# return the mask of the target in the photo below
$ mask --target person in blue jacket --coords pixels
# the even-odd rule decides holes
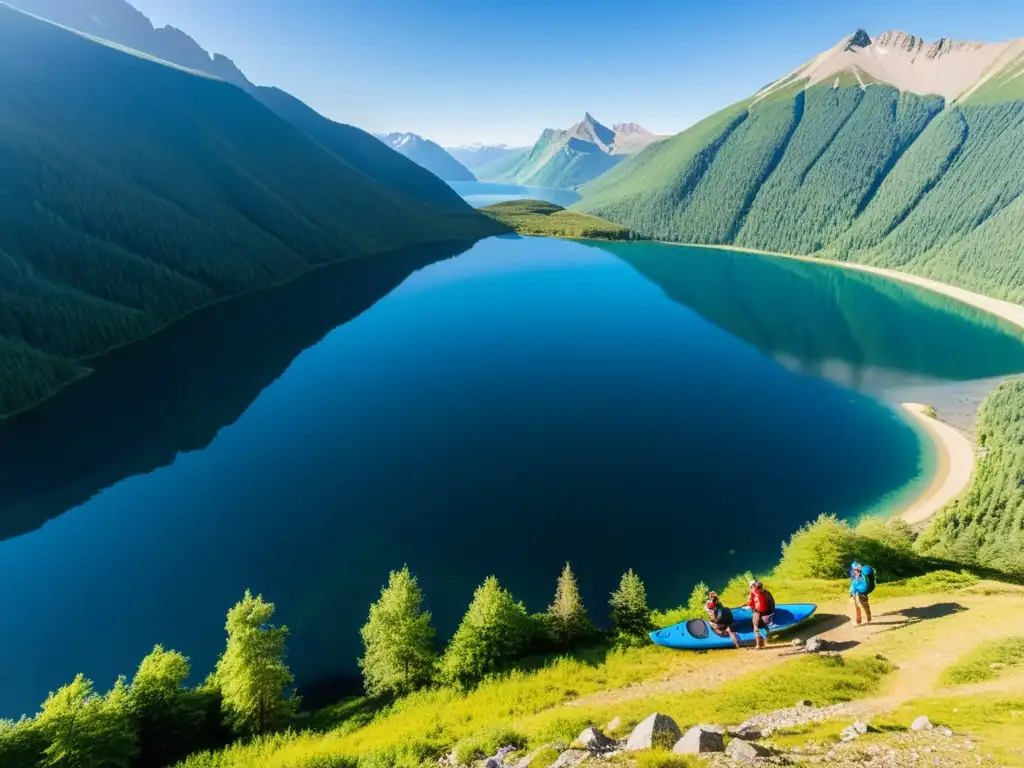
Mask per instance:
[[[862,612],[863,614],[863,623],[871,623],[871,611],[869,601],[869,583],[865,569],[870,566],[863,566],[855,561],[851,566],[850,593],[851,599],[854,605],[856,625],[862,625]]]

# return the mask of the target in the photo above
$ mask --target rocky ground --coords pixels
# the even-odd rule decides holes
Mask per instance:
[[[774,734],[784,729],[843,718],[852,711],[848,704],[814,708],[809,702],[801,702],[791,708],[758,715],[739,725],[728,728],[713,724],[694,725],[683,732],[671,718],[654,712],[621,741],[609,738],[598,728],[586,728],[572,745],[550,744],[525,754],[514,752],[510,747],[477,764],[477,768],[569,768],[573,766],[631,766],[643,751],[655,748],[703,758],[711,768],[731,768],[735,766],[813,765],[870,768],[923,768],[933,766],[957,766],[998,765],[990,755],[981,754],[969,737],[957,734],[948,728],[934,726],[924,714],[902,730],[880,731],[864,721],[854,721],[844,729],[839,744],[825,744],[809,741],[802,746],[779,747],[771,740]],[[552,754],[553,749],[559,756],[545,767],[541,758],[543,753]],[[441,766],[455,766],[454,758],[441,761]],[[612,722],[607,730],[613,730],[617,724]]]

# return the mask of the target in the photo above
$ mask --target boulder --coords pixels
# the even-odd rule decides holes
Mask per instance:
[[[606,726],[605,731],[613,733],[617,731],[622,725],[622,720],[620,716],[615,716]]]
[[[927,716],[923,715],[916,717],[910,727],[911,731],[931,730],[933,726]]]
[[[852,741],[869,732],[878,732],[864,721],[857,721],[840,732],[841,740],[845,742]]]
[[[826,645],[825,641],[817,635],[806,640],[804,647],[805,652],[812,653],[818,653],[825,649]]]
[[[563,752],[549,768],[569,768],[580,765],[589,760],[591,754],[588,750],[570,749]]]
[[[758,744],[752,742],[739,739],[734,739],[729,744],[725,751],[733,761],[738,763],[751,762],[755,761],[763,757],[767,757],[772,754],[770,750]]]
[[[675,744],[672,751],[678,754],[703,754],[724,751],[724,741],[722,732],[701,725],[697,725],[690,728]]]
[[[579,736],[574,743],[575,746],[579,746],[593,753],[602,753],[614,750],[617,746],[616,742],[608,737],[598,729],[591,727],[587,727]]]
[[[801,638],[796,638],[791,641],[791,646],[795,648],[803,647],[805,641]]]
[[[627,740],[625,747],[626,751],[636,751],[656,748],[671,749],[680,738],[682,734],[678,726],[672,718],[664,714],[654,713],[637,725],[633,730]]]
[[[796,702],[795,707],[800,708],[808,707],[812,707],[814,705],[810,700],[804,699]]]
[[[742,726],[731,727],[727,730],[734,739],[740,739],[750,741],[766,738],[766,734],[761,728],[750,725],[740,725]]]

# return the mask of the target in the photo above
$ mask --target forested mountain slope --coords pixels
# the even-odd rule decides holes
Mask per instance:
[[[1006,299],[1024,301],[1024,261],[1019,257],[1024,235],[1024,82],[1018,41],[990,46],[941,42],[929,47],[916,39],[888,33],[875,41],[861,32],[747,100],[710,117],[681,134],[647,149],[580,190],[585,197],[576,207],[658,239],[709,244],[724,244],[848,260],[901,269]],[[974,81],[963,80],[963,71],[975,72]],[[894,86],[880,79],[891,75]]]
[[[923,550],[931,554],[969,563],[978,563],[1024,577],[1024,495],[1022,488],[1024,469],[1024,382],[1017,380],[1002,384],[985,401],[980,412],[978,426],[979,439],[987,452],[978,465],[970,486],[962,498],[941,512],[924,533],[920,543]]]
[[[405,132],[380,134],[377,137],[388,146],[434,174],[445,181],[475,181],[476,178],[472,172],[441,146],[419,135]]]
[[[221,298],[274,285],[326,262],[425,243],[478,237],[494,232],[497,225],[462,203],[445,185],[370,137],[380,155],[375,161],[328,146],[276,115],[231,83],[179,69],[90,39],[0,4],[0,269],[0,414],[9,414],[41,400],[85,371],[77,361],[145,335],[187,312]],[[435,203],[427,195],[413,196],[414,185],[369,176],[363,168],[386,157],[416,169],[426,187],[444,189]]]

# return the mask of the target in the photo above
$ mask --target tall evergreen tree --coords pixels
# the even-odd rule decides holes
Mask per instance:
[[[548,626],[552,641],[561,646],[568,646],[593,635],[595,628],[588,616],[581,597],[575,575],[567,562],[558,579],[554,601],[548,608]]]
[[[705,606],[710,589],[706,583],[702,582],[698,582],[694,587],[689,598],[687,605],[687,613],[694,617],[703,617],[705,612]]]
[[[293,677],[285,662],[286,642],[289,632],[287,627],[275,627],[270,623],[275,610],[274,605],[247,590],[242,600],[227,613],[227,647],[216,667],[216,680],[222,691],[222,708],[227,721],[238,734],[261,734],[285,725],[296,710],[297,700],[290,689]]]
[[[627,644],[641,644],[646,642],[647,634],[652,628],[650,612],[647,602],[645,585],[631,568],[622,578],[618,589],[612,593],[610,599],[612,624],[618,641]]]
[[[439,676],[444,683],[463,686],[475,683],[522,653],[531,635],[530,619],[523,604],[516,601],[508,591],[501,587],[496,577],[490,576],[475,592],[472,602],[440,661]]]
[[[403,695],[430,682],[436,659],[434,648],[435,632],[432,626],[430,613],[423,610],[423,596],[416,579],[405,565],[402,570],[390,572],[388,585],[382,590],[380,599],[371,605],[368,622],[361,630],[365,653],[359,661],[367,693],[374,696],[386,694]]]

